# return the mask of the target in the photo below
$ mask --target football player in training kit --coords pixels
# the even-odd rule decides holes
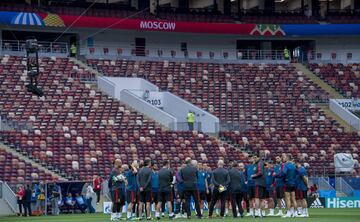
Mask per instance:
[[[127,171],[125,175],[126,175],[127,184],[126,188],[127,200],[128,205],[127,214],[127,219],[129,220],[133,219],[133,214],[132,216],[133,210],[133,209],[136,205],[138,201],[138,197],[137,199],[138,193],[137,181],[136,179],[138,171],[138,166],[139,168],[137,161],[133,161],[131,165],[129,170]]]
[[[152,172],[151,179],[152,183],[151,192],[151,204],[155,204],[153,205],[157,206],[158,202],[158,197],[159,183],[158,172],[158,168],[156,164],[152,164]],[[155,214],[158,214],[157,207],[155,207]]]
[[[245,167],[243,163],[231,162],[228,171],[224,166],[224,159],[219,159],[217,168],[213,171],[208,167],[188,158],[176,174],[172,173],[169,160],[162,161],[162,168],[157,172],[157,165],[152,165],[149,158],[142,162],[134,161],[127,170],[122,166],[122,162],[118,159],[114,161],[114,167],[110,174],[109,183],[109,188],[113,205],[112,209],[111,220],[119,220],[122,216],[121,211],[127,196],[128,205],[127,220],[133,220],[134,205],[140,200],[138,212],[140,220],[144,219],[144,212],[147,220],[151,220],[151,204],[156,204],[155,217],[160,220],[160,212],[163,205],[167,204],[170,219],[174,218],[173,198],[176,197],[176,218],[183,218],[181,208],[188,213],[186,218],[190,218],[190,198],[193,198],[198,218],[202,217],[200,206],[201,201],[205,200],[207,192],[213,195],[209,204],[209,218],[212,218],[215,205],[220,201],[221,211],[220,216],[224,217],[226,197],[230,196],[233,213],[233,217],[243,216],[242,200],[246,201],[248,196],[251,201],[247,206],[251,207],[250,216],[265,216],[264,207],[264,200],[268,199],[269,212],[268,216],[274,216],[274,198],[278,200],[278,207],[281,208],[281,199],[285,196],[286,207],[287,211],[283,217],[308,217],[308,212],[306,200],[308,183],[306,169],[299,163],[295,164],[290,153],[275,158],[276,163],[274,167],[270,159],[264,162],[256,155],[249,157],[251,163]],[[280,208],[277,216],[281,216],[282,212]],[[255,211],[251,205],[255,203]],[[171,190],[175,186],[175,192]],[[286,187],[284,196],[284,187]]]
[[[184,186],[183,181],[180,175],[180,170],[186,166],[184,163],[181,167],[178,167],[178,170],[175,175],[176,179],[175,191],[176,197],[176,214],[175,218],[177,219],[182,218],[186,218],[186,216],[184,216],[185,210],[185,200],[183,192],[184,192]]]
[[[262,160],[261,161],[258,155],[254,155],[253,160],[254,160],[253,169],[254,173],[253,171],[252,179],[254,179],[255,183],[255,212],[253,216],[257,216],[261,217],[266,215],[262,215],[262,211],[264,210],[264,204],[263,200],[265,199],[266,185],[266,178],[264,164]]]
[[[197,185],[199,196],[201,213],[203,213],[204,205],[204,201],[206,200],[206,196],[209,191],[208,189],[207,178],[207,174],[203,167],[204,166],[200,163],[198,163],[198,181]]]
[[[146,216],[148,220],[151,220],[151,212],[150,214],[151,208],[150,210],[151,204],[151,199],[152,179],[151,160],[149,159],[145,159],[144,161],[144,165],[140,170],[138,173],[137,180],[138,185],[139,189],[139,196],[140,200],[139,209],[139,217],[142,218],[142,213],[144,208],[145,208]]]
[[[278,216],[283,216],[282,207],[282,201],[284,198],[285,197],[284,192],[284,178],[281,176],[275,176],[275,197],[277,201],[278,210],[278,214],[275,215]],[[282,159],[280,156],[276,156],[275,159],[276,163],[274,166],[274,175],[280,175],[280,172],[282,172],[285,165],[285,163],[283,163]]]
[[[253,164],[254,160],[253,156],[249,156],[249,163],[251,164],[246,165],[247,186],[248,190],[247,191],[249,202],[249,206],[250,210],[248,211],[249,213],[245,216],[254,216],[254,209],[253,205],[255,196],[255,182],[252,176],[254,173],[254,166]]]
[[[160,212],[162,208],[162,203],[167,203],[169,215],[169,219],[170,219],[174,218],[174,214],[172,210],[172,204],[173,200],[172,191],[171,187],[173,179],[173,175],[171,170],[170,167],[170,163],[168,160],[164,160],[163,163],[163,167],[159,170],[158,175],[158,181],[159,185],[158,194],[158,200],[157,209],[155,217],[160,220]]]
[[[298,163],[296,164],[297,170],[297,178],[296,182],[297,186],[296,192],[296,196],[298,207],[298,217],[309,217],[308,211],[306,198],[307,196],[307,192],[308,182],[307,173],[305,167],[300,164],[302,163]]]
[[[283,161],[284,163],[285,161],[285,165],[282,172],[281,170],[279,174],[274,176],[284,177],[286,186],[285,189],[285,196],[286,208],[287,212],[285,213],[287,214],[282,217],[297,217],[297,211],[295,210],[297,206],[296,201],[295,195],[296,187],[296,183],[297,171],[295,165],[292,161],[292,154],[282,155]]]
[[[112,208],[111,221],[117,220],[121,219],[122,215],[121,214],[123,205],[125,204],[125,183],[126,179],[122,171],[122,162],[120,159],[116,159],[113,163],[113,168],[110,174],[108,184],[112,202]]]
[[[274,213],[274,196],[275,192],[274,191],[274,175],[273,177],[274,171],[272,161],[266,161],[265,164],[266,182],[266,193],[265,197],[266,197],[268,203],[269,213],[267,216],[275,216]],[[265,213],[262,214],[265,215]]]

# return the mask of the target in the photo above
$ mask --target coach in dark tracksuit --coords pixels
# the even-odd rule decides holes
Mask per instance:
[[[149,159],[145,159],[144,164],[145,166],[141,168],[139,172],[138,171],[137,181],[140,192],[140,196],[139,215],[141,218],[141,213],[143,209],[144,204],[146,203],[146,210],[147,218],[150,219],[151,217],[150,211],[151,199],[151,192],[152,186],[151,182],[152,176],[152,171],[150,168],[151,164],[151,160]]]
[[[242,202],[243,196],[242,190],[245,185],[245,179],[243,173],[239,171],[238,167],[237,169],[238,163],[234,162],[229,170],[230,181],[229,192],[230,193],[232,209],[233,213],[233,217],[236,218],[238,214],[237,212],[237,208],[238,206],[241,217],[243,217],[243,210],[241,202]]]
[[[213,171],[212,176],[212,180],[214,187],[211,204],[210,203],[209,214],[209,218],[211,218],[213,213],[214,207],[219,198],[221,201],[221,209],[220,216],[224,218],[225,208],[225,203],[227,195],[227,191],[226,189],[230,182],[230,179],[229,174],[227,170],[223,168],[224,164],[223,160],[219,160],[218,163],[218,168]],[[224,187],[223,191],[220,187]]]
[[[197,185],[198,170],[197,169],[194,165],[198,164],[196,163],[191,163],[191,159],[187,159],[186,162],[186,166],[180,170],[180,174],[182,181],[183,179],[184,190],[184,194],[186,202],[185,201],[185,206],[188,218],[191,216],[190,203],[191,198],[192,196],[195,203],[195,206],[197,214],[197,217],[200,218],[202,217],[200,209],[198,194]]]

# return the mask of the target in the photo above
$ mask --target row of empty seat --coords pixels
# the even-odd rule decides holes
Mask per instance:
[[[317,75],[329,84],[348,98],[360,98],[360,63],[346,64],[314,64],[309,65],[310,69]]]
[[[124,77],[141,77],[147,79],[161,88],[172,92],[219,117],[223,124],[225,133],[221,136],[240,145],[239,139],[248,141],[248,148],[254,151],[261,150],[268,150],[271,156],[276,155],[283,151],[290,152],[297,156],[300,154],[309,157],[300,159],[306,162],[316,159],[320,162],[312,161],[316,166],[328,162],[334,152],[343,151],[353,153],[356,160],[358,158],[360,139],[358,134],[345,133],[341,127],[334,121],[326,116],[313,102],[327,102],[329,95],[291,65],[272,65],[199,63],[158,61],[104,60],[89,59],[88,64],[96,67],[106,75]],[[234,125],[238,126],[239,133],[230,132]],[[338,140],[328,142],[334,138]]]
[[[22,123],[28,129],[6,131],[1,133],[1,139],[8,145],[13,146],[20,152],[25,152],[31,158],[44,165],[59,171],[61,174],[77,180],[91,179],[94,174],[105,175],[110,169],[113,158],[121,158],[125,163],[135,159],[150,157],[157,163],[164,158],[169,158],[175,166],[179,165],[188,155],[214,166],[219,157],[223,156],[227,160],[243,160],[243,153],[230,146],[220,144],[217,139],[201,134],[189,132],[171,132],[163,129],[154,122],[137,113],[118,101],[113,99],[72,77],[79,73],[87,73],[87,71],[79,68],[66,58],[41,58],[41,74],[39,78],[39,86],[45,93],[44,97],[39,98],[30,94],[25,87],[28,81],[26,77],[24,57],[12,57],[6,56],[1,59],[0,66],[0,80],[2,84],[0,88],[0,112],[10,121]]]
[[[46,173],[29,163],[19,159],[19,158],[14,156],[10,153],[0,148],[0,180],[5,181],[11,184],[16,183],[32,182],[47,181],[54,181],[58,180],[58,178]]]

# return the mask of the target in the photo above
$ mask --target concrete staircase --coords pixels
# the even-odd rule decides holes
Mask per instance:
[[[310,80],[319,86],[325,91],[331,95],[329,96],[333,99],[344,99],[344,96],[343,96],[328,84],[321,79],[317,76],[304,65],[300,63],[295,63],[294,66],[298,71],[302,71],[304,75],[308,77]],[[327,116],[335,120],[336,121],[344,128],[345,132],[351,132],[356,130],[340,117],[331,111],[329,107],[329,104],[317,104],[317,105],[326,115]]]
[[[304,65],[300,63],[295,63],[294,66],[298,71],[302,71],[305,76],[306,76],[313,82],[319,86],[324,90],[329,93],[332,99],[343,99],[344,97],[338,92],[328,84],[321,79],[317,76]]]
[[[336,114],[330,110],[329,104],[318,104],[317,107],[319,107],[326,115],[327,116],[331,118],[337,122],[344,128],[345,132],[356,132],[356,129],[355,129],[340,117]]]
[[[58,180],[64,181],[68,181],[68,179],[55,172],[52,171],[41,165],[28,157],[20,153],[6,145],[0,142],[0,149],[5,150],[5,151],[10,153],[14,156],[18,157],[19,159],[31,164],[32,165],[45,172],[46,173],[50,174],[54,177],[56,177],[60,179]]]
[[[92,67],[88,65],[84,62],[79,59],[71,57],[69,60],[73,62],[81,68],[92,73],[93,74],[97,77],[99,76],[103,76],[103,74],[97,70]]]
[[[225,144],[238,150],[239,151],[243,152],[241,153],[246,153],[250,155],[254,154],[255,153],[251,150],[245,147],[241,146],[240,145],[233,142],[225,139],[226,138],[217,137],[219,138],[216,138],[218,141],[220,145],[225,145]]]

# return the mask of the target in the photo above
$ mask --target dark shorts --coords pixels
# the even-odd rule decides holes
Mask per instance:
[[[266,199],[273,198],[274,198],[274,190],[272,189],[266,189],[265,196]]]
[[[249,199],[251,199],[255,198],[255,186],[249,186],[248,189],[248,193]]]
[[[275,195],[277,199],[283,199],[284,197],[284,187],[276,187],[276,192],[275,190],[276,195]]]
[[[206,191],[198,191],[198,199],[204,201],[206,200]]]
[[[127,191],[127,203],[136,203],[138,200],[137,191]]]
[[[209,188],[209,193],[206,193],[206,199],[207,203],[211,203],[212,193],[212,192]]]
[[[296,190],[295,186],[286,186],[285,188],[285,192],[295,192]]]
[[[255,198],[263,199],[267,198],[265,197],[266,195],[266,188],[261,186],[256,186],[255,189]]]
[[[151,194],[151,202],[157,204],[158,202],[158,192],[156,192],[152,191]]]
[[[301,200],[307,197],[307,191],[303,191],[303,190],[296,189],[296,198],[297,200]]]
[[[226,201],[231,202],[231,192],[228,191],[226,197]]]
[[[158,201],[163,203],[164,202],[173,201],[173,196],[171,191],[167,191],[163,192],[158,192]]]
[[[176,199],[180,199],[181,200],[185,199],[184,194],[185,193],[181,190],[182,191],[177,190],[176,193]]]
[[[143,191],[139,193],[139,196],[140,202],[144,203],[149,202],[151,202],[151,196],[152,192],[150,191]]]
[[[123,191],[121,190],[123,189],[116,189],[114,190],[110,190],[111,198],[112,202],[115,203],[123,205],[125,204],[125,195]]]

